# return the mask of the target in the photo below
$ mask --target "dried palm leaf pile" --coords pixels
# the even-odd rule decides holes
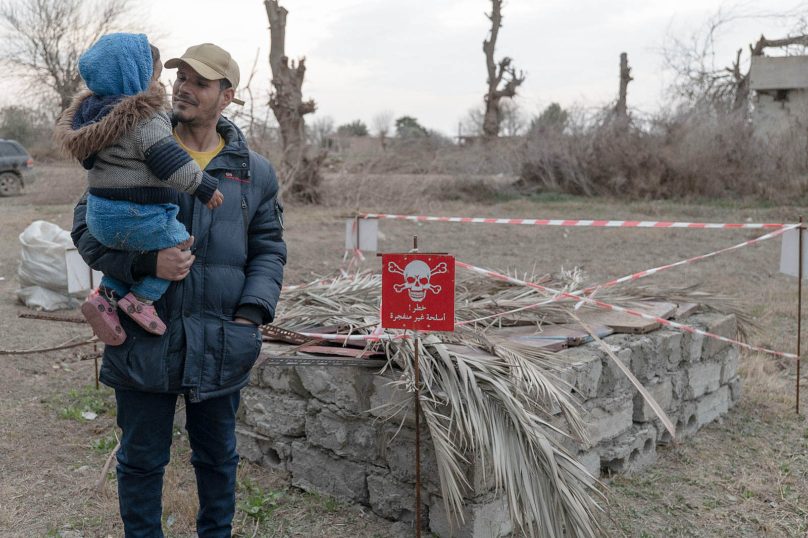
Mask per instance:
[[[536,332],[553,325],[571,323],[573,315],[583,315],[592,308],[584,304],[575,312],[576,300],[563,299],[535,308],[507,313],[554,297],[547,292],[461,271],[456,280],[456,322],[468,321],[493,316],[497,317],[456,327],[455,333],[431,333],[420,338],[389,338],[363,344],[368,352],[385,353],[391,367],[404,371],[398,383],[414,394],[414,346],[419,344],[420,404],[435,450],[446,510],[461,516],[466,477],[462,466],[478,458],[492,462],[492,479],[508,500],[512,521],[527,534],[550,538],[603,536],[601,517],[607,500],[585,468],[562,445],[564,436],[588,445],[581,409],[558,374],[564,365],[552,351],[502,335],[515,326],[534,326]],[[366,273],[287,291],[283,294],[275,324],[289,330],[304,331],[313,327],[340,325],[350,328],[345,333],[370,334],[379,323],[381,292],[381,275]],[[638,286],[599,289],[598,299],[613,304],[653,313],[650,301],[697,302],[704,308],[742,314],[732,298],[706,294],[691,288],[663,288]],[[521,279],[571,293],[583,288],[584,274],[578,269],[553,275],[524,275]],[[405,405],[385,410],[388,418],[399,416]],[[400,336],[404,331],[386,331]],[[739,315],[741,326],[746,319]]]

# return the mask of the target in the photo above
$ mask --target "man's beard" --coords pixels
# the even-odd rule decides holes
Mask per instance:
[[[196,105],[196,113],[192,114],[190,110],[182,110],[177,108],[175,103],[173,107],[173,116],[179,123],[190,124],[207,124],[217,119],[217,114],[214,104],[210,108],[204,109],[199,105]]]

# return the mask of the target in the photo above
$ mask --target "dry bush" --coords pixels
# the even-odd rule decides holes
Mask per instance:
[[[569,127],[563,132],[535,132],[528,139],[518,187],[527,192],[550,191],[589,195],[614,195],[641,198],[662,198],[756,196],[781,201],[803,196],[806,185],[806,130],[797,124],[791,130],[767,139],[755,135],[751,124],[744,116],[694,108],[651,118],[642,129],[635,124],[624,130],[607,120]]]

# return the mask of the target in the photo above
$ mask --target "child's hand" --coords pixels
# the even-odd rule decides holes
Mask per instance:
[[[223,196],[221,192],[217,189],[214,193],[209,201],[206,205],[207,208],[212,210],[214,208],[222,205],[223,201]]]

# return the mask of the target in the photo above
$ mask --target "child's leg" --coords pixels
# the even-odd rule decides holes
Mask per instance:
[[[106,297],[111,303],[113,302],[117,303],[117,299],[124,297],[129,293],[130,289],[129,284],[109,276],[105,275],[101,279],[100,287],[105,289],[109,292],[115,293],[113,297]]]
[[[90,195],[87,202],[87,223],[89,231],[103,244],[111,248],[128,251],[138,251],[159,250],[172,247],[182,243],[189,237],[187,230],[176,218],[179,208],[173,204],[162,204],[144,205],[95,197]],[[147,331],[159,335],[165,332],[166,327],[154,310],[153,301],[159,299],[167,289],[170,282],[154,278],[147,278],[142,282],[131,286],[128,292],[123,295],[119,303],[122,310]]]
[[[133,285],[130,290],[140,302],[148,304],[159,299],[166,291],[170,284],[170,281],[153,277],[146,277],[140,282]]]

